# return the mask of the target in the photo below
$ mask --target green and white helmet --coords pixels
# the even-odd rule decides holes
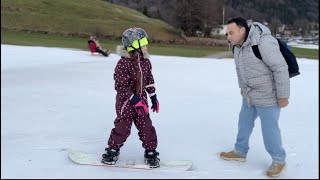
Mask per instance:
[[[125,49],[129,52],[136,49],[136,50],[140,51],[138,50],[143,46],[147,45],[148,43],[147,36],[148,38],[147,34],[144,29],[140,28],[137,28],[133,27],[135,28],[130,28],[126,30],[123,34],[122,39],[122,43]]]

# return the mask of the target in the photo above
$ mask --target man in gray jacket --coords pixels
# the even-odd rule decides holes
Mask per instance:
[[[280,129],[278,124],[281,108],[287,106],[290,93],[290,83],[289,79],[288,66],[280,51],[279,45],[277,41],[271,34],[270,30],[265,26],[257,22],[253,22],[248,25],[245,19],[238,17],[230,20],[227,24],[227,39],[233,45],[233,49],[237,75],[242,97],[243,97],[241,110],[239,116],[237,139],[233,150],[229,152],[223,152],[219,155],[226,160],[230,160],[245,161],[249,148],[249,139],[253,129],[255,120],[259,116],[261,122],[261,126],[265,148],[272,158],[272,163],[266,173],[269,176],[279,176],[286,164],[285,162],[286,154],[282,144]],[[252,49],[253,45],[257,45],[263,60],[256,57]]]

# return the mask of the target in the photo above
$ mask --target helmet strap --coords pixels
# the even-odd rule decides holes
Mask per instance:
[[[135,50],[143,57],[143,53],[141,47],[139,39],[138,41],[139,45],[139,49],[134,48],[136,47],[130,46],[131,47]]]

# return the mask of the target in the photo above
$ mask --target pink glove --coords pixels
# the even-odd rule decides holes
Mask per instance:
[[[158,102],[156,94],[150,97],[152,103],[152,107],[150,108],[154,111],[152,112],[157,112],[158,114],[159,110],[159,100]]]
[[[148,114],[148,106],[141,100],[139,96],[134,95],[131,99],[130,101],[132,105],[133,104],[135,106],[136,112],[140,115],[144,115]]]
[[[148,113],[148,106],[142,101],[140,101],[134,105],[136,110],[138,114],[143,115],[149,114]]]

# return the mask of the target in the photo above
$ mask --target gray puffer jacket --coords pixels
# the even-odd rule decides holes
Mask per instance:
[[[277,105],[277,98],[289,98],[290,94],[290,83],[288,70],[288,66],[280,51],[279,45],[276,39],[271,34],[270,30],[265,26],[257,22],[253,22],[250,27],[250,31],[246,40],[242,46],[236,45],[234,48],[234,55],[239,86],[241,88],[242,94],[246,99],[249,105],[261,106],[262,107]],[[255,55],[252,49],[252,45],[258,45],[259,50],[263,60],[258,59]]]

